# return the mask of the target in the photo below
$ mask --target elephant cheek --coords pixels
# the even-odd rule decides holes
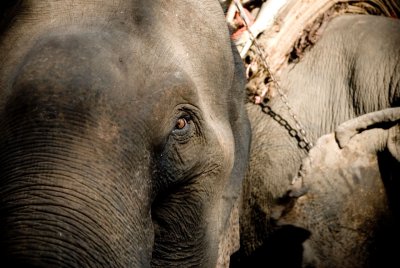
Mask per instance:
[[[233,173],[235,153],[235,147],[234,138],[230,127],[219,122],[215,122],[215,124],[211,124],[211,126],[214,130],[216,144],[211,148],[214,148],[213,156],[220,164],[220,171],[212,184],[215,199],[217,199],[210,203],[217,204],[211,208],[209,212],[208,219],[210,219],[210,226],[218,226],[208,231],[213,250],[216,255],[217,263],[219,265],[229,263],[229,255],[232,248],[236,248],[235,244],[239,243],[239,238],[236,234],[234,221],[238,218],[235,212],[235,205],[239,200],[238,196],[232,194],[229,190],[231,186],[234,174]]]

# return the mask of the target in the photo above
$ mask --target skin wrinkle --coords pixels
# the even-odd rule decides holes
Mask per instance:
[[[89,177],[96,177],[96,176],[89,176]],[[42,155],[44,158],[45,154],[44,155],[42,154]],[[104,211],[104,209],[101,209],[102,211]],[[56,161],[57,161],[57,158],[55,158]],[[74,165],[73,163],[72,165]],[[106,226],[104,228],[106,228]],[[119,196],[117,195],[117,196]],[[54,158],[53,159],[54,159]],[[62,159],[61,159],[62,160]],[[69,161],[68,162],[69,162]],[[113,195],[112,195],[113,196]]]
[[[104,254],[108,252],[112,252],[112,249],[109,247],[104,247],[104,245],[112,244],[112,241],[107,241],[98,236],[89,228],[84,228],[87,226],[104,228],[107,226],[102,226],[98,223],[94,221],[89,224],[89,222],[82,221],[77,215],[83,216],[86,218],[91,215],[83,213],[79,210],[72,209],[68,206],[58,205],[60,204],[54,205],[50,203],[44,203],[40,204],[38,203],[34,206],[45,206],[47,209],[35,209],[35,212],[43,212],[47,215],[55,216],[55,218],[64,220],[69,223],[68,227],[73,227],[73,229],[77,231],[73,232],[71,228],[65,229],[68,236],[74,236],[79,237],[81,241],[83,240],[88,241],[90,245],[102,250]],[[42,231],[44,232],[48,231],[51,226],[50,222],[54,222],[54,227],[58,227],[57,226],[58,221],[53,221],[46,218],[41,219],[39,218],[35,218],[35,221],[39,222],[42,224],[46,221],[48,221]],[[70,215],[61,214],[57,212],[59,207],[65,208],[71,210],[71,213],[67,213]],[[17,217],[18,221],[22,221],[24,219]],[[38,231],[42,229],[38,227],[34,229]],[[27,214],[27,220],[31,220],[30,219]],[[55,210],[50,210],[47,208],[52,208]],[[80,243],[77,243],[78,246]]]
[[[395,77],[397,76],[395,74],[400,72],[400,62],[397,62],[394,68],[394,69],[393,73],[389,76],[389,83],[388,81],[389,89],[389,101],[392,107],[393,106],[400,106],[400,97],[400,79]]]
[[[359,88],[358,88],[356,97],[362,105],[362,112],[374,111],[382,109],[391,105],[393,97],[391,93],[395,88],[395,86],[389,83],[387,77],[393,76],[395,74],[398,63],[395,58],[389,55],[397,55],[400,51],[397,44],[400,41],[397,37],[397,40],[393,38],[387,37],[388,33],[382,32],[380,37],[388,41],[385,44],[366,35],[361,38],[360,43],[364,44],[359,50],[355,51],[356,57],[361,59],[357,61],[357,76],[355,77]],[[385,94],[372,90],[371,85],[377,85],[382,84],[385,90]],[[381,53],[372,54],[373,48],[377,48],[383,51],[389,51],[385,54]],[[369,63],[374,62],[373,67],[365,69],[359,68]],[[367,60],[360,56],[364,54],[369,56],[370,62],[365,61]],[[371,94],[361,94],[366,87]],[[373,31],[380,31],[374,28]],[[379,101],[370,101],[375,99]],[[359,71],[364,69],[364,72]]]
[[[200,227],[195,229],[190,228],[193,223],[197,225],[197,219],[198,219],[202,209],[197,208],[203,202],[199,202],[198,198],[190,196],[189,200],[185,194],[184,196],[184,189],[176,196],[172,195],[168,202],[168,207],[169,209],[162,213],[162,219],[168,222],[172,223],[179,220],[179,224],[166,225],[165,231],[161,231],[159,235],[163,237],[167,242],[168,240],[175,241],[180,241],[178,251],[177,251],[167,243],[155,249],[158,249],[152,253],[156,256],[160,254],[162,257],[163,261],[173,260],[176,264],[178,260],[183,266],[190,257],[192,256],[193,248],[200,248],[205,246],[202,241],[206,241],[200,236],[204,235]],[[201,255],[198,255],[191,261],[195,263],[199,263]],[[184,198],[188,201],[185,205],[185,209],[182,209],[182,198]],[[190,190],[188,193],[195,194],[197,193]],[[192,237],[192,239],[188,240],[184,237]],[[186,242],[182,241],[182,239],[186,239]],[[174,228],[170,230],[169,226]],[[174,207],[174,203],[178,205]],[[192,199],[194,203],[190,202]],[[194,239],[195,236],[198,239]]]
[[[203,140],[202,135],[203,135],[202,130],[202,113],[200,109],[195,105],[192,104],[196,102],[197,96],[190,99],[192,100],[188,100],[183,96],[190,95],[194,95],[189,91],[187,95],[185,90],[183,94],[179,94],[179,98],[176,98],[179,104],[175,106],[174,111],[167,117],[171,119],[168,119],[157,118],[157,119],[167,123],[163,128],[160,138],[155,138],[155,143],[156,151],[163,152],[167,149],[165,147],[170,140],[178,136],[173,133],[175,127],[176,121],[180,117],[186,113],[187,113],[191,116],[191,120],[190,124],[192,137],[199,141]],[[187,143],[182,141],[177,140],[175,143],[177,147],[181,143]],[[169,95],[163,95],[159,97],[161,101],[165,98]],[[154,110],[158,110],[157,106]],[[181,98],[182,102],[178,100]],[[152,132],[156,132],[153,129]]]
[[[44,254],[40,256],[36,255],[32,256],[29,257],[33,260],[35,260],[38,262],[42,262],[46,259],[46,263],[51,266],[58,265],[61,263],[62,267],[69,267],[73,268],[75,264],[74,262],[70,263],[69,260],[65,260],[54,257],[48,256]],[[21,251],[15,251],[15,254],[20,253],[24,253],[27,251],[23,250]],[[44,253],[50,253],[50,251],[44,251]],[[90,267],[94,267],[92,266],[87,266]]]
[[[54,229],[60,229],[65,231],[65,234],[68,234],[68,237],[74,236],[79,238],[78,242],[83,240],[88,242],[92,247],[97,248],[101,255],[106,254],[113,251],[108,247],[103,246],[106,245],[113,245],[109,241],[105,241],[100,237],[96,237],[95,233],[91,232],[91,228],[83,228],[81,227],[88,223],[77,220],[75,213],[71,210],[70,216],[58,214],[54,214],[59,220],[62,219],[69,223],[68,229],[59,225],[59,221],[54,221],[50,220],[46,217],[41,220],[40,218],[35,218],[35,222],[42,224],[47,227],[42,229],[37,227],[36,231],[40,230],[44,232],[49,231],[49,227],[54,226]],[[62,233],[58,231],[57,233],[49,232],[50,237],[54,235],[56,239],[62,239],[62,236],[57,235]],[[16,215],[17,220],[14,222],[23,222],[25,218]],[[32,215],[28,212],[26,216],[27,223],[31,219]],[[46,210],[46,211],[41,211],[49,214],[50,212]],[[58,208],[58,206],[54,206],[54,210]],[[40,212],[41,210],[36,210],[36,212]],[[67,240],[64,242],[69,243]]]
[[[100,208],[99,211],[102,215],[106,210],[105,210],[102,208]],[[103,224],[98,227],[104,228],[107,228],[109,230],[107,227],[108,226]],[[91,228],[90,228],[84,233],[88,234],[92,233],[90,232]],[[109,245],[110,243],[110,241],[103,241],[107,244],[104,245]],[[80,225],[79,229],[83,229],[81,227],[86,225]],[[74,213],[74,217],[78,216],[76,215],[78,214]],[[89,217],[91,216],[89,215],[84,215]],[[70,224],[72,223],[70,222],[69,222]],[[92,226],[94,225],[92,224],[91,224]],[[94,215],[96,215],[95,213]],[[83,232],[82,234],[84,234]],[[93,237],[92,235],[91,237]],[[115,222],[114,223],[115,225]],[[100,240],[101,242],[101,239]]]
[[[48,190],[48,193],[45,195],[56,197],[61,197],[70,201],[78,199],[82,201],[86,202],[85,195],[72,188],[68,189],[68,195],[65,195],[65,186],[64,188],[60,186],[58,187],[53,185],[51,186],[45,184],[39,185],[41,184],[36,184],[33,186],[29,185],[22,187],[20,186],[16,189],[12,189],[12,194],[15,195],[21,194],[25,192],[29,194],[25,198],[11,199],[4,199],[5,201],[7,200],[15,202],[16,201],[25,199],[30,200],[33,198],[28,198],[28,196],[35,197],[41,197],[41,195],[37,195],[33,194],[33,191],[40,191],[42,192]],[[89,202],[85,205],[92,210],[95,211],[96,207],[92,206]],[[7,196],[7,192],[3,192],[4,196]],[[98,200],[100,201],[95,203],[102,203],[102,200]],[[104,208],[107,208],[103,202]],[[55,194],[59,192],[59,195]],[[88,216],[88,214],[83,216]],[[55,189],[59,188],[59,190]],[[75,203],[79,204],[78,202]]]
[[[186,233],[190,230],[193,232],[193,228],[189,228],[192,222],[197,222],[197,219],[202,210],[194,209],[192,208],[196,208],[196,204],[200,204],[203,202],[195,201],[194,203],[190,202],[191,199],[196,200],[198,198],[190,196],[192,197],[189,201],[187,197],[180,197],[176,196],[174,200],[168,199],[167,204],[165,200],[162,202],[163,206],[157,210],[153,210],[153,214],[160,215],[160,219],[170,218],[171,219],[166,221],[169,222],[179,220],[179,224],[172,224],[172,226],[178,227],[178,229],[162,231],[159,236],[164,238],[172,235],[171,240],[173,241],[182,239],[182,234],[188,234],[183,236],[189,235],[189,237],[194,236],[199,238],[195,239],[190,239],[189,241],[202,241],[198,236],[198,234],[191,233]],[[180,250],[181,254],[177,252],[172,253],[173,247],[168,246],[164,245],[160,245],[153,254],[153,256],[158,256],[159,253],[165,261],[169,259],[176,261],[179,259],[179,261],[187,264],[186,261],[189,260],[191,254],[185,250],[181,247]],[[207,176],[207,172],[204,172],[204,168],[200,168],[196,163],[192,168],[188,169],[187,166],[185,173],[192,174],[191,178],[196,178],[196,180],[194,181],[186,179],[185,180],[195,183],[202,180],[202,176],[197,177],[195,169],[196,170],[200,171],[203,176]],[[175,172],[171,172],[170,168],[167,168],[164,175],[168,174],[169,180],[174,181],[178,181],[174,177]],[[198,245],[198,242],[193,245],[189,244],[186,246],[187,250],[195,248],[203,247],[205,245]],[[179,149],[182,150],[182,149],[178,147],[174,147],[179,155]],[[191,148],[193,141],[190,141],[189,145],[185,145],[185,147],[189,146]],[[178,185],[179,192],[184,192],[182,188]],[[186,205],[181,204],[182,200],[186,200]],[[202,135],[201,135],[195,139],[203,139]],[[193,192],[189,191],[194,196],[197,192]],[[161,263],[156,262],[155,265],[161,265]],[[194,218],[188,217],[188,215],[193,215]],[[181,220],[186,219],[186,224]],[[201,159],[195,159],[195,162],[197,162]],[[180,156],[183,160],[186,157]],[[161,222],[161,226],[166,225]],[[196,260],[192,260],[192,262],[196,263]],[[184,205],[185,209],[180,208]],[[174,159],[171,161],[175,163]],[[186,176],[183,173],[182,176]],[[162,208],[168,208],[165,210]],[[175,254],[179,254],[179,258],[177,255]],[[198,258],[202,258],[199,255]],[[186,245],[182,243],[181,243],[179,244]],[[184,215],[180,213],[185,213]],[[156,215],[156,220],[158,217]],[[185,227],[185,229],[180,228]],[[176,210],[173,208],[176,207]],[[170,150],[164,149],[168,151]]]
[[[188,238],[195,237],[199,237],[200,231],[196,228],[192,228],[198,224],[194,220],[200,216],[199,211],[195,211],[196,208],[198,208],[198,203],[197,205],[189,199],[186,203],[181,205],[175,210],[173,209],[163,215],[168,223],[173,218],[179,221],[183,220],[187,224],[174,224],[175,229],[166,236],[175,236],[175,239],[182,240],[192,241],[193,244],[198,243],[193,240]],[[177,194],[172,198],[168,200],[170,206],[181,203],[179,199],[181,196]],[[191,219],[185,219],[188,217],[185,212],[190,212],[189,215],[193,215]],[[163,234],[166,235],[166,233]]]
[[[36,175],[43,174],[44,170],[46,173],[46,169],[39,169],[41,170],[37,170],[34,174],[33,172],[28,173],[24,172],[24,173],[18,175],[14,175],[11,179],[6,182],[8,183],[13,183],[13,178],[18,179],[19,176],[22,175],[29,175],[31,176]],[[64,179],[67,178],[67,179],[70,178],[70,170],[72,170],[67,168],[63,170],[61,170],[58,172],[54,172],[48,173],[54,175],[59,176]],[[87,187],[87,189],[90,189],[92,187],[88,187],[86,186],[93,185],[93,183],[89,184],[86,184],[82,182],[80,182],[80,184]],[[83,174],[75,174],[78,175],[77,177],[83,175],[88,175],[85,173],[81,173]],[[70,182],[74,183],[76,181],[74,180],[70,180]],[[75,180],[75,176],[71,177]],[[99,187],[101,187],[100,184]]]
[[[72,255],[71,259],[75,258],[75,256],[80,256],[79,252],[84,252],[88,254],[93,259],[98,259],[102,254],[98,256],[91,254],[91,252],[87,250],[88,246],[86,244],[87,241],[94,243],[90,241],[90,237],[86,237],[83,232],[79,234],[80,239],[80,243],[72,244],[68,241],[57,235],[57,234],[50,233],[45,237],[48,239],[41,238],[45,236],[32,235],[28,236],[26,235],[22,236],[20,235],[16,238],[13,239],[13,243],[18,243],[18,241],[23,241],[29,237],[31,237],[33,241],[37,242],[52,243],[48,240],[54,240],[53,244],[57,245],[55,242],[59,241],[58,245],[62,248],[63,246],[66,250],[65,251],[61,250],[62,254]],[[103,254],[109,253],[107,248],[103,246],[98,246],[98,252],[103,252]],[[45,224],[51,228],[51,222],[42,221],[39,223]],[[47,227],[46,230],[42,230],[38,229],[35,231],[47,231]],[[70,228],[66,231],[71,232]],[[39,218],[35,221],[39,222]],[[70,250],[74,250],[71,252],[70,254]],[[17,251],[13,252],[17,254]],[[83,245],[83,240],[85,242]],[[21,252],[26,254],[26,252]],[[97,246],[96,244],[93,245]],[[54,235],[54,237],[51,236]],[[80,260],[83,261],[83,259]]]
[[[178,212],[171,212],[172,216],[173,215]],[[175,217],[173,218],[181,219],[181,217],[177,216],[179,217]],[[190,213],[190,212],[187,214],[192,215],[193,213],[194,212]],[[163,215],[164,219],[166,215],[164,214],[163,214],[164,216]],[[167,232],[169,234],[172,232]],[[197,241],[198,241],[198,239],[194,239]],[[174,255],[169,254],[169,255],[174,256]],[[173,230],[172,235],[174,232]],[[170,204],[169,207],[171,206]],[[184,198],[183,200],[185,200]],[[175,232],[177,232],[176,230]],[[185,258],[187,258],[186,256]],[[200,178],[199,177],[199,179],[200,179]],[[189,205],[189,207],[190,207],[190,206]],[[168,215],[168,214],[167,213],[167,215]],[[186,217],[187,217],[187,216],[186,215]],[[190,222],[190,221],[189,220],[189,222]],[[173,226],[174,226],[174,225],[173,224]],[[179,233],[179,232],[178,231],[178,233]],[[181,258],[181,260],[182,260],[182,259]]]
[[[15,242],[27,240],[31,240],[36,243],[40,243],[49,244],[58,248],[65,249],[65,251],[62,251],[63,253],[70,257],[70,259],[74,259],[76,254],[81,251],[88,255],[93,259],[100,257],[95,255],[94,255],[82,245],[86,243],[86,239],[90,237],[81,236],[79,237],[85,238],[80,241],[80,243],[72,244],[67,241],[63,241],[60,237],[52,238],[51,236],[47,236],[46,239],[42,236],[34,235],[25,235],[14,240]],[[26,249],[21,249],[21,253],[27,254]],[[51,226],[50,222],[45,224]],[[16,249],[14,253],[19,253]],[[103,249],[100,246],[99,249]],[[47,251],[50,253],[53,251]],[[83,261],[84,259],[80,260]],[[82,242],[85,241],[85,243]],[[36,254],[31,254],[34,255]],[[100,255],[102,254],[97,254]]]
[[[71,162],[69,158],[67,158],[60,156],[54,156],[54,153],[47,153],[49,154],[44,153],[36,154],[34,155],[43,157],[43,159],[47,161],[52,158],[55,160],[59,159],[60,160],[53,163],[57,164],[58,162],[61,163],[66,163],[62,165],[64,166],[64,171],[67,175],[69,170],[73,169],[74,165],[75,158],[71,158]],[[89,165],[80,161],[77,161],[76,164],[78,164],[82,165],[88,169],[83,169],[86,170],[90,170],[91,165]],[[119,168],[117,166],[117,170],[124,170],[124,165]],[[85,175],[85,173],[80,174],[80,170],[77,170],[79,176],[81,175]],[[102,174],[100,173],[96,174],[95,175],[94,173],[95,177],[100,177],[98,176]],[[69,154],[70,150],[67,150],[66,149],[65,153]],[[110,174],[115,174],[115,172],[110,172]],[[26,162],[22,161],[20,162],[23,164]],[[26,170],[24,167],[20,167],[22,170],[22,168]],[[38,148],[42,147],[39,144]],[[38,172],[42,172],[39,169]],[[71,149],[74,151],[76,150]],[[88,177],[91,178],[91,176]]]
[[[182,172],[188,173],[193,172],[193,168],[200,159],[193,159],[191,165],[186,165],[183,163],[188,162],[188,156],[182,156],[186,150],[189,154],[191,149],[197,148],[194,146],[204,146],[204,139],[202,129],[203,128],[202,121],[203,116],[201,110],[196,104],[198,97],[197,93],[193,90],[194,86],[185,73],[180,72],[177,79],[169,79],[164,87],[165,89],[162,94],[158,96],[161,104],[168,100],[172,94],[180,93],[177,101],[178,105],[175,104],[174,107],[168,110],[175,111],[166,117],[176,119],[170,120],[170,124],[166,125],[161,133],[160,138],[156,138],[156,149],[157,153],[156,157],[160,163],[161,170],[159,174],[165,173],[167,176],[160,176],[163,184],[170,182],[175,183],[181,183],[182,177],[186,177]],[[184,142],[175,139],[180,136],[175,135],[171,132],[175,124],[175,122],[182,112],[186,112],[191,115],[192,119],[189,132],[185,137],[190,134],[191,138]],[[153,109],[154,113],[160,109],[156,104]],[[153,122],[154,128],[158,125]],[[156,188],[165,188],[160,186],[156,186]],[[180,174],[175,178],[175,173]],[[158,140],[166,140],[163,142],[157,141]],[[156,130],[151,131],[156,133]]]
[[[12,118],[2,120],[4,128],[12,135],[18,135],[24,137],[25,133],[20,131],[24,131],[25,126],[20,123],[25,122],[29,124],[35,124],[35,121],[29,121],[25,117],[25,110],[12,110],[6,109],[6,113]],[[69,122],[71,127],[84,129],[87,126],[93,125],[92,126],[96,125],[96,122],[91,117],[87,116],[83,116],[77,112],[73,110],[66,109],[59,114],[59,119],[62,119],[63,114],[69,114]],[[48,127],[44,126],[43,127],[35,126],[32,134],[42,134],[48,135]],[[62,130],[64,131],[63,136],[66,133],[72,132],[67,127]],[[83,138],[85,134],[77,133],[72,134]],[[61,133],[55,132],[54,139]],[[12,116],[15,114],[22,114],[18,116]],[[48,125],[53,122],[49,121]],[[40,121],[45,121],[44,118]],[[62,127],[61,123],[59,127]],[[26,109],[27,107],[23,108]]]
[[[345,121],[349,118],[352,118],[361,111],[352,111],[353,107],[362,107],[359,102],[364,100],[357,100],[356,95],[364,89],[355,86],[360,83],[361,78],[357,78],[357,74],[355,70],[359,69],[358,63],[355,59],[353,52],[344,47],[336,47],[343,42],[337,39],[335,42],[323,42],[326,47],[334,53],[339,50],[343,50],[342,54],[334,54],[328,58],[327,56],[323,65],[313,61],[319,58],[319,54],[312,59],[306,56],[309,66],[317,66],[323,70],[318,72],[326,75],[328,77],[312,77],[309,81],[318,80],[334,81],[334,84],[321,83],[326,85],[325,89],[317,88],[313,89],[314,95],[319,101],[312,106],[307,108],[303,107],[299,108],[301,112],[296,112],[301,116],[304,112],[307,115],[300,121],[306,121],[302,125],[309,126],[315,124],[306,118],[313,118],[322,111],[323,116],[327,120],[321,120],[324,125],[322,130],[320,126],[316,126],[315,129],[305,130],[311,135],[312,139],[332,131],[332,122],[336,122],[340,123]],[[338,103],[333,107],[333,112],[323,108],[331,102]],[[330,79],[331,73],[336,73],[338,78],[334,80]],[[309,74],[312,75],[315,73],[311,69]],[[329,37],[342,39],[342,36],[336,37]],[[349,102],[342,102],[343,98]],[[346,91],[349,86],[352,90]],[[325,94],[326,90],[328,90],[329,94]]]
[[[89,222],[85,222],[80,220],[80,217],[77,217],[77,214],[82,214],[82,219],[92,219],[91,214],[87,214],[82,211],[79,210],[71,209],[75,211],[74,213],[70,213],[71,216],[73,216],[71,219],[79,220],[76,222],[80,223],[79,226],[81,226],[79,229],[77,224],[77,228],[78,230],[83,226],[87,226]],[[93,222],[89,225],[93,226],[93,224],[97,225],[98,227],[103,229],[104,227],[104,230],[109,230],[108,226],[106,225],[102,225],[98,224],[94,219]],[[101,213],[96,213],[93,215],[100,215],[102,212],[107,211],[107,207],[103,208],[101,208],[97,210]],[[70,208],[72,204],[69,202],[65,203],[70,205],[66,206],[64,207],[68,209]],[[81,234],[83,234],[83,235],[89,231],[88,233],[91,233],[92,228],[88,228],[86,232]],[[56,207],[64,206],[60,204],[55,204]],[[110,242],[103,241],[106,245]],[[34,205],[36,206],[40,206],[40,204],[38,203]],[[35,196],[33,194],[27,193],[31,196]],[[21,197],[20,199],[19,197],[19,201],[22,201]],[[44,212],[50,213],[50,211],[46,211]],[[47,204],[51,206],[51,203]],[[39,212],[41,210],[35,210]],[[68,222],[71,224],[70,220]],[[97,237],[101,239],[102,241],[101,237]],[[14,202],[16,201],[15,199]],[[44,205],[46,204],[41,204]]]

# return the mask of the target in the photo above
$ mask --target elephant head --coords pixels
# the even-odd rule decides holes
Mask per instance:
[[[398,175],[400,168],[400,164],[398,152],[400,139],[400,107],[395,107],[365,114],[340,124],[333,133],[327,134],[319,138],[307,157],[303,159],[301,167],[297,175],[293,180],[288,191],[286,206],[282,206],[276,210],[277,223],[282,229],[290,227],[299,231],[308,232],[310,236],[306,241],[302,241],[302,267],[370,267],[391,266],[397,255],[397,250],[392,244],[400,238],[398,229],[399,201],[398,191],[399,187]]]
[[[224,248],[222,237],[228,232],[234,207],[240,193],[240,185],[245,173],[250,139],[248,119],[244,107],[244,77],[241,62],[231,44],[219,1],[31,1],[15,1],[13,12],[2,12],[8,17],[2,19],[0,38],[0,258],[12,265],[35,267],[82,267],[215,266]]]

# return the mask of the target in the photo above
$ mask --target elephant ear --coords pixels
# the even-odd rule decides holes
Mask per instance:
[[[229,267],[230,256],[239,249],[240,242],[239,233],[239,209],[241,202],[242,185],[248,165],[249,159],[251,132],[249,119],[245,107],[246,96],[245,91],[246,78],[243,64],[236,47],[233,43],[231,45],[233,53],[235,68],[235,72],[227,98],[230,100],[229,111],[232,132],[234,137],[235,149],[235,155],[233,168],[229,182],[224,192],[221,215],[225,215],[222,223],[223,227],[220,236],[218,267]]]
[[[231,182],[233,188],[228,190],[234,198],[235,202],[241,195],[242,184],[246,173],[250,155],[251,129],[248,115],[245,107],[246,99],[246,93],[245,89],[246,79],[244,67],[242,59],[240,57],[236,47],[232,42],[231,44],[234,58],[235,72],[231,86],[231,89],[228,94],[228,98],[230,99],[231,103],[229,112],[232,131],[235,141],[235,152],[234,169],[233,167]]]

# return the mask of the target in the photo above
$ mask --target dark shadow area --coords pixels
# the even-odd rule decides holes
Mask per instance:
[[[302,243],[312,234],[307,230],[290,225],[285,225],[280,227],[268,238],[264,244],[260,247],[250,256],[246,256],[240,255],[237,251],[231,258],[230,268],[249,267],[266,267],[270,268],[279,267],[286,267],[284,268],[293,267],[301,267],[302,262],[303,250]]]
[[[383,216],[379,225],[379,229],[375,230],[375,239],[369,250],[370,254],[370,267],[400,267],[400,262],[398,256],[400,252],[400,206],[400,163],[393,157],[392,157],[388,151],[384,151],[378,154],[378,162],[381,175],[387,195],[390,212]]]
[[[12,19],[17,9],[20,5],[22,1],[23,0],[2,0],[0,3],[0,31],[1,33],[6,26]]]

